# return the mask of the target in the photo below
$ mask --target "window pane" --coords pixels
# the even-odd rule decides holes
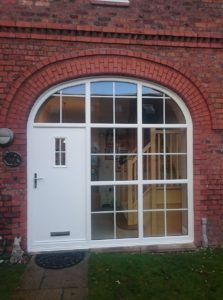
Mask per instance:
[[[186,211],[167,211],[166,217],[167,221],[167,235],[186,235],[188,232],[188,212]]]
[[[166,185],[166,207],[169,209],[188,208],[187,199],[187,184],[173,184],[169,185]]]
[[[57,153],[56,151],[55,156],[55,165],[58,166],[60,165],[60,153]]]
[[[91,158],[91,180],[94,181],[109,181],[114,179],[114,174],[113,176],[114,170],[114,160],[113,156],[109,155],[92,155]]]
[[[66,157],[65,152],[62,152],[61,155],[61,165],[64,166],[66,165]]]
[[[113,153],[113,129],[109,128],[92,128],[91,131],[91,153]]]
[[[137,92],[137,85],[133,83],[121,82],[115,82],[115,95],[118,96],[136,96]]]
[[[143,96],[148,96],[148,97],[152,96],[152,97],[156,96],[161,97],[163,94],[160,92],[148,87],[143,86],[142,88],[142,92]]]
[[[66,164],[66,142],[65,138],[55,138],[55,166],[65,166]]]
[[[106,213],[102,214],[92,214],[91,219],[92,239],[93,240],[109,239],[113,239],[114,237],[114,214],[112,213]]]
[[[171,99],[166,99],[165,104],[165,120],[166,124],[184,124],[186,123],[185,118],[181,110],[175,101]]]
[[[116,238],[120,239],[121,238],[137,238],[138,236],[138,216],[136,212],[127,212],[123,213],[117,213],[116,216]]]
[[[61,145],[60,138],[56,138],[55,141],[55,149],[56,151],[60,151],[61,149],[60,150]]]
[[[119,154],[128,153],[137,153],[137,129],[133,129],[121,128],[115,130],[116,134],[115,139],[116,137],[116,153],[121,153]]]
[[[157,180],[164,179],[164,160],[163,155],[144,155],[143,158],[143,179],[148,180]]]
[[[65,151],[66,149],[66,139],[64,138],[59,139],[61,140],[60,143],[61,151]]]
[[[162,211],[153,211],[151,212],[144,212],[143,217],[144,215],[144,237],[157,236],[163,236],[165,235],[165,231],[164,212]]]
[[[113,95],[113,82],[107,81],[103,81],[105,82],[97,82],[91,83],[91,95],[104,96],[102,95],[111,96]]]
[[[114,190],[113,186],[93,186],[91,189],[91,210],[94,211],[109,211],[113,210],[114,206]]]
[[[143,188],[143,206],[144,210],[147,209],[163,209],[164,207],[164,185],[157,185],[154,184],[150,185],[144,185]]]
[[[137,164],[138,166],[137,156],[123,155],[119,155],[121,156],[116,156],[116,180],[136,180],[137,178]]]
[[[131,99],[121,98],[117,98],[115,101],[115,119],[116,123],[126,123],[133,124],[137,123],[137,99]]]
[[[82,85],[78,85],[66,88],[63,89],[62,92],[63,95],[84,95],[85,93],[85,86],[84,84]]]
[[[118,185],[120,186],[116,186],[116,209],[117,211],[124,210],[137,210],[138,208],[138,203],[137,198],[138,200],[137,190],[137,186],[135,185]]]
[[[187,151],[187,144],[186,129],[167,129],[165,130],[166,138],[166,152],[169,153],[186,153]]]
[[[164,138],[163,129],[150,128],[147,128],[143,129],[143,153],[163,153],[164,149]]]
[[[167,155],[166,158],[166,178],[169,179],[186,179],[187,177],[187,156],[185,155]]]
[[[95,98],[91,98],[91,122],[94,123],[113,123],[113,99],[111,98],[106,98],[99,97]]]
[[[42,106],[40,108],[35,118],[35,122],[38,123],[60,123],[60,96],[50,96],[48,100],[44,102]]]
[[[65,123],[84,123],[85,121],[85,98],[83,97],[73,97],[65,96],[67,97],[63,97],[62,106],[62,122]]]
[[[142,114],[143,124],[163,124],[163,100],[161,99],[149,99],[143,98],[142,103]]]

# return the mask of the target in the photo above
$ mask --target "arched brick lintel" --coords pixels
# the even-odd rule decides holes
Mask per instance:
[[[103,49],[99,50],[84,50],[74,54],[64,55],[59,55],[45,60],[32,67],[23,74],[14,84],[6,100],[5,113],[5,124],[13,128],[15,123],[20,128],[25,128],[30,110],[37,98],[45,91],[52,86],[65,81],[86,77],[109,75],[130,77],[154,82],[167,87],[178,94],[183,99],[191,114],[194,125],[210,128],[211,124],[215,127],[214,121],[215,119],[214,111],[210,111],[201,90],[199,90],[194,80],[186,74],[181,73],[180,71],[175,69],[166,61],[161,60],[149,55],[131,51],[111,49]]]

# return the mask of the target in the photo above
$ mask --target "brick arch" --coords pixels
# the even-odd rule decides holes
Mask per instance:
[[[215,118],[214,111],[210,111],[202,90],[198,89],[199,83],[192,79],[188,74],[184,74],[178,70],[174,69],[167,61],[161,60],[149,55],[131,51],[111,49],[101,49],[99,50],[90,50],[80,51],[74,54],[59,55],[45,60],[32,67],[23,74],[14,84],[5,101],[5,123],[9,127],[13,128],[17,123],[17,128],[25,128],[30,110],[37,98],[45,91],[56,84],[70,80],[87,77],[110,75],[136,78],[154,82],[167,87],[175,92],[183,99],[191,114],[194,125],[205,127],[210,127],[212,122]]]

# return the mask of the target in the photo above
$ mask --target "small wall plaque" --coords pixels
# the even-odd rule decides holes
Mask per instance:
[[[3,161],[5,164],[6,165],[10,167],[17,167],[21,164],[22,160],[21,155],[16,152],[6,152],[3,157]]]
[[[1,146],[5,146],[11,143],[14,137],[14,135],[11,129],[7,128],[0,128],[0,144]]]

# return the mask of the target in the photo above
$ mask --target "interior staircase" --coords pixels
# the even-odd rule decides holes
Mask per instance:
[[[154,155],[152,154],[163,153],[163,130],[158,129],[154,129],[150,129],[150,140],[143,149],[143,173],[144,179],[159,180],[163,179],[163,155]],[[143,206],[148,209],[155,210],[164,209],[164,196],[163,185],[155,184],[150,185],[145,185],[143,192]],[[155,235],[163,231],[163,221],[164,223],[163,215],[154,211],[154,213],[144,215],[144,231],[151,235]],[[174,209],[182,207],[182,185],[176,184],[169,184],[165,186],[168,194],[168,209],[174,208]],[[181,141],[181,134],[179,130],[171,129],[166,129],[166,151],[169,153],[180,153]],[[120,195],[122,210],[137,210],[137,197],[136,192],[131,185],[126,187],[126,189],[122,189],[123,195]],[[166,161],[166,176],[170,179],[180,179],[180,172],[181,164],[179,155],[169,155]],[[137,155],[126,160],[125,164],[122,164],[121,173],[127,173],[130,180],[137,178]],[[123,215],[126,221],[122,218],[122,223],[125,228],[134,228],[137,226],[138,222],[137,214],[125,212]],[[173,219],[169,225],[171,231],[179,232],[182,226],[182,222],[179,213],[173,213]]]

